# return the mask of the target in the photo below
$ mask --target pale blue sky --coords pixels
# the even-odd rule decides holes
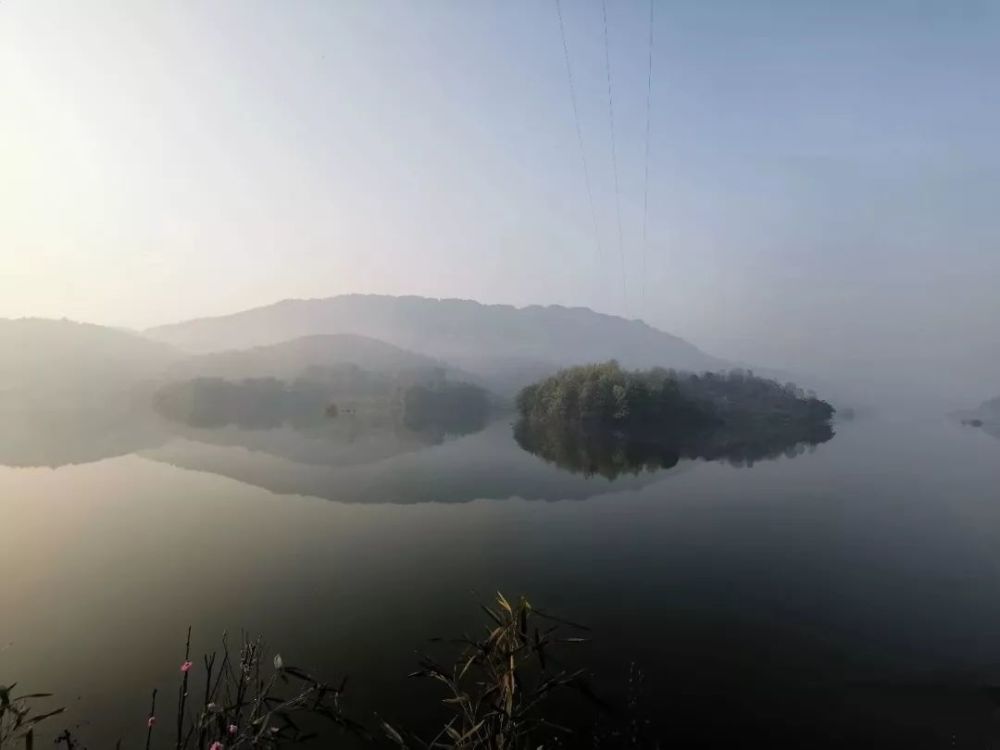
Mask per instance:
[[[951,384],[1000,388],[1000,96],[1000,2],[677,0],[656,3],[648,251],[643,275],[641,235],[649,5],[607,0],[627,291],[622,294],[612,173],[601,3],[591,0],[562,1],[603,253],[597,251],[576,138],[554,1],[406,2],[1,0],[0,5],[0,315],[60,316],[134,327],[255,306],[285,297],[313,297],[353,291],[469,297],[488,302],[559,303],[642,317],[719,355],[793,369],[884,376],[900,368],[936,368],[947,360]]]

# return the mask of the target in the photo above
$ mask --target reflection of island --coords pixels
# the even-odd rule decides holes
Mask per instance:
[[[627,440],[613,429],[594,439],[586,430],[572,434],[517,428],[513,437],[509,417],[486,423],[479,389],[421,383],[400,388],[398,380],[391,381],[390,399],[382,381],[364,380],[376,393],[365,399],[357,389],[358,372],[337,373],[340,382],[351,376],[351,390],[338,394],[341,407],[333,417],[326,413],[332,391],[328,382],[281,381],[265,378],[246,381],[192,380],[159,391],[158,415],[139,400],[91,403],[88,409],[8,413],[0,423],[0,463],[18,466],[82,463],[132,453],[181,468],[212,473],[281,494],[314,496],[346,502],[373,503],[465,502],[480,499],[584,499],[613,492],[641,489],[680,469],[681,459],[703,458],[745,463],[782,454],[792,455],[833,435],[826,425],[812,431],[785,427],[776,431],[759,424],[742,432],[713,425],[673,440]]]
[[[43,466],[54,468],[65,465],[89,463],[130,453],[162,444],[169,434],[156,417],[140,407],[98,401],[89,408],[33,409],[7,408],[0,410],[0,465],[19,467]]]
[[[343,467],[373,463],[440,444],[453,437],[439,426],[427,426],[419,430],[410,429],[389,413],[343,413],[334,419],[324,419],[303,424],[281,424],[272,428],[249,428],[232,425],[210,428],[171,422],[171,432],[178,438],[208,446],[238,448],[308,466]]]
[[[157,393],[156,409],[169,419],[178,438],[142,456],[177,466],[225,476],[281,494],[309,495],[347,502],[464,502],[478,499],[520,497],[528,499],[582,499],[607,491],[608,482],[569,476],[521,451],[511,438],[510,423],[504,419],[486,425],[490,405],[484,390],[469,384],[447,382],[440,373],[409,373],[384,376],[346,367],[319,372],[314,369],[293,381],[259,378],[232,381],[215,378],[198,378],[168,385]],[[615,487],[639,487],[654,481],[648,475]]]
[[[603,431],[590,432],[521,420],[515,427],[515,438],[523,449],[567,470],[587,476],[598,475],[611,479],[672,467],[682,459],[700,459],[712,461],[724,461],[735,466],[752,466],[755,461],[800,455],[809,448],[832,439],[834,433],[829,424],[799,425],[763,430],[759,427],[743,430],[724,428],[702,430],[686,435],[660,437],[655,440],[630,437],[626,434]]]
[[[378,429],[356,436],[355,442],[345,442],[347,435],[304,433],[289,429],[273,431],[206,430],[190,431],[161,447],[139,453],[144,457],[179,467],[224,476],[280,494],[307,495],[350,503],[390,503],[405,504],[427,502],[458,503],[481,499],[505,499],[516,496],[530,500],[585,499],[612,491],[637,489],[663,479],[665,472],[623,478],[616,482],[570,474],[542,462],[520,449],[511,437],[510,422],[501,418],[474,434],[447,439],[439,444],[420,443],[420,434]]]

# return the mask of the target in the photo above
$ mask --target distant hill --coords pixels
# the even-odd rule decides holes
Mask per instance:
[[[982,428],[986,432],[995,437],[1000,438],[1000,396],[992,399],[985,401],[976,409],[956,412],[953,416],[968,425]]]
[[[443,362],[368,337],[349,334],[307,336],[264,346],[190,356],[172,366],[167,374],[172,377],[212,377],[236,379],[273,377],[284,380],[293,380],[312,370],[352,365],[367,371],[379,373],[395,373],[446,368]]]
[[[250,429],[269,429],[288,423],[301,426],[329,421],[328,408],[371,411],[390,410],[409,426],[419,427],[427,423],[456,432],[468,431],[470,424],[481,426],[491,402],[486,390],[468,382],[475,378],[435,360],[371,338],[349,334],[306,336],[267,346],[191,356],[170,367],[164,378],[169,382],[155,393],[154,404],[158,412],[174,421],[204,427],[234,424]]]
[[[205,318],[148,329],[147,336],[197,354],[270,345],[291,339],[318,335],[347,334],[369,337],[440,360],[481,376],[494,389],[508,393],[563,366],[615,358],[628,368],[660,366],[691,370],[727,368],[727,364],[706,354],[688,342],[638,321],[597,313],[589,309],[555,306],[518,308],[505,305],[484,305],[473,301],[373,295],[346,295],[323,299],[290,300],[221,317]]]
[[[984,421],[988,421],[992,423],[1000,424],[1000,396],[983,402],[977,411],[984,419]]]
[[[0,319],[0,402],[16,402],[19,407],[32,404],[54,406],[97,395],[115,395],[122,397],[144,382],[157,378],[161,372],[180,356],[172,347],[161,342],[149,340],[137,334],[107,327],[64,320],[26,318],[22,319]]]

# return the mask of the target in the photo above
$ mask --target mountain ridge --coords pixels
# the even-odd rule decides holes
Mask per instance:
[[[241,378],[256,377],[275,377],[289,380],[299,376],[309,367],[326,367],[350,364],[369,371],[384,372],[439,368],[447,370],[447,363],[374,338],[352,334],[315,334],[254,347],[190,355],[177,363],[167,371],[168,376]]]
[[[170,346],[132,331],[64,319],[26,318],[0,318],[0,351],[6,356],[0,357],[0,395],[29,404],[36,395],[48,404],[54,404],[62,398],[82,393],[108,393],[130,388],[140,382],[155,380],[163,370],[183,355]]]
[[[189,320],[146,329],[143,334],[194,354],[275,344],[289,339],[322,334],[352,334],[377,339],[388,344],[440,360],[477,375],[492,377],[495,387],[508,392],[554,370],[579,363],[617,359],[625,367],[661,366],[694,371],[729,368],[731,364],[707,354],[683,339],[638,320],[618,317],[583,307],[488,305],[470,300],[403,296],[350,294],[323,298],[282,300],[272,304],[225,315]]]

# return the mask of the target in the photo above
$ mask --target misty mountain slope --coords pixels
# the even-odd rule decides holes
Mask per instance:
[[[968,424],[980,427],[983,431],[1000,440],[1000,396],[982,402],[976,409],[955,412],[953,416]]]
[[[985,421],[996,424],[1000,424],[1000,397],[997,397],[983,402],[976,411]]]
[[[288,380],[298,377],[310,368],[332,368],[344,365],[354,365],[368,371],[386,373],[443,368],[442,362],[369,337],[350,334],[331,334],[306,336],[268,345],[191,356],[175,364],[167,373],[173,377],[217,377],[235,379],[258,377],[272,377]]]
[[[561,366],[615,358],[628,367],[662,366],[695,370],[725,367],[725,363],[710,356],[684,340],[636,321],[598,313],[588,309],[555,306],[518,308],[505,305],[484,305],[473,301],[373,295],[345,295],[325,299],[291,300],[226,316],[195,320],[148,329],[147,336],[192,352],[208,352],[274,344],[288,339],[322,334],[345,333],[375,338],[452,364],[489,379],[493,385],[517,387]]]
[[[57,404],[64,398],[71,399],[89,395],[121,395],[133,386],[156,378],[181,355],[167,344],[149,340],[135,333],[96,325],[60,320],[26,318],[16,320],[0,319],[0,397],[16,398],[22,406],[36,396],[47,404]]]

